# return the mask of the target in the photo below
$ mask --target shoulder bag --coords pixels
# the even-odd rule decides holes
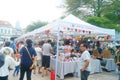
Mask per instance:
[[[29,56],[33,63],[33,61],[33,60],[30,54],[30,52],[29,52],[27,47],[25,47],[27,51]],[[33,68],[31,69],[35,69],[37,67],[35,66],[37,65],[33,64]]]

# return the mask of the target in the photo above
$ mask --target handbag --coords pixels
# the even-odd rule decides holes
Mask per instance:
[[[29,56],[33,63],[33,61],[33,60],[30,54],[30,52],[29,52],[27,47],[25,47],[27,51]],[[33,68],[31,69],[35,69],[37,67],[35,66],[37,65],[33,64]]]

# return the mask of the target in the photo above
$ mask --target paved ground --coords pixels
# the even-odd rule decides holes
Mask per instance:
[[[107,72],[103,71],[102,73],[98,73],[92,74],[90,75],[88,80],[118,80],[118,77],[116,72]],[[45,77],[41,77],[41,74],[32,74],[32,80],[50,80],[50,76],[49,75]],[[80,80],[80,78],[73,77],[67,76],[66,75],[64,80]],[[17,77],[13,77],[12,74],[12,70],[9,76],[9,80],[19,80],[19,76]],[[56,80],[61,80],[59,78]],[[23,80],[26,80],[26,76],[25,79]]]

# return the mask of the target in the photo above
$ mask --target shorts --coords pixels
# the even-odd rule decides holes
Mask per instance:
[[[42,58],[42,67],[49,68],[50,64],[50,56],[43,55]]]

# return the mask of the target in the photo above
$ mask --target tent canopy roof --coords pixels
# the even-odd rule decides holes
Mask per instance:
[[[33,31],[20,37],[21,38],[31,35],[34,35],[35,34],[44,32],[45,30],[49,30],[54,33],[58,31],[58,27],[60,27],[60,30],[61,28],[64,32],[63,27],[77,29],[83,30],[90,31],[94,34],[99,34],[110,35],[115,36],[115,30],[113,29],[107,29],[98,27],[90,24],[84,21],[83,21],[76,17],[72,15],[68,15],[67,17],[61,20],[58,20],[52,23],[48,24]],[[67,34],[69,32],[70,33],[72,32],[68,31],[67,30]]]

